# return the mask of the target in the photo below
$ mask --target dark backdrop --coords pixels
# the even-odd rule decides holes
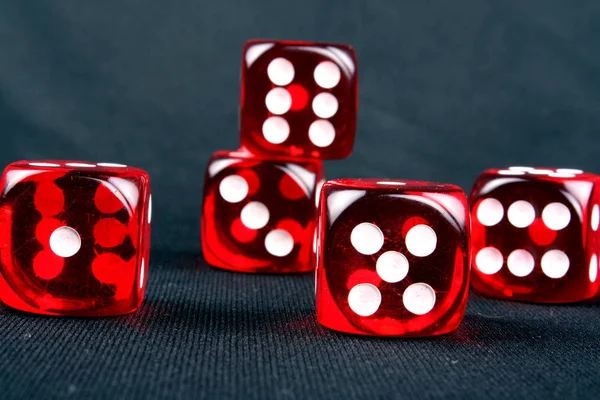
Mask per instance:
[[[457,183],[468,190],[475,176],[486,167],[519,164],[582,168],[600,173],[600,3],[596,1],[503,0],[409,1],[350,0],[88,1],[5,1],[0,2],[0,165],[19,159],[64,158],[126,163],[148,169],[153,180],[155,203],[152,262],[146,303],[138,313],[127,317],[91,320],[46,318],[17,313],[0,306],[0,398],[197,398],[220,397],[296,399],[313,398],[578,398],[597,397],[600,389],[600,309],[594,305],[541,306],[492,301],[473,295],[464,323],[455,333],[436,339],[398,340],[352,337],[324,330],[313,319],[312,276],[248,276],[209,269],[202,259],[198,240],[203,168],[212,151],[237,147],[240,52],[244,40],[257,37],[349,42],[358,52],[360,83],[359,126],[354,154],[349,159],[327,163],[327,177],[364,176],[422,179]]]

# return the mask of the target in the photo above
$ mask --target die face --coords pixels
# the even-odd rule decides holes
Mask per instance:
[[[316,190],[322,177],[322,163],[318,161],[309,161],[292,158],[280,158],[276,160],[266,160],[244,152],[216,152],[208,163],[205,181],[202,223],[202,243],[205,260],[212,266],[243,272],[294,273],[309,271],[314,269],[313,249],[316,211]]]
[[[598,218],[593,216],[598,203],[597,186],[599,177],[576,170],[543,168],[512,167],[485,171],[477,180],[471,193],[473,285],[476,290],[490,296],[516,300],[547,303],[556,303],[580,301],[591,298],[598,291],[597,274],[598,243],[597,238]]]
[[[151,211],[149,176],[142,170],[116,164],[95,164],[84,162],[54,161],[14,162],[5,169],[0,186],[2,190],[0,200],[0,297],[7,305],[23,311],[54,315],[70,315],[87,316],[116,315],[135,311],[143,301],[149,260]]]
[[[469,273],[468,246],[469,222],[467,201],[464,192],[457,186],[405,181],[403,185],[391,180],[333,180],[326,183],[321,193],[319,222],[316,285],[316,309],[319,322],[329,328],[354,334],[389,336],[426,336],[443,334],[454,330],[463,318],[467,302]]]
[[[243,50],[241,113],[241,145],[252,153],[267,157],[283,155],[324,159],[339,159],[349,156],[353,148],[356,125],[357,101],[357,65],[354,51],[350,46],[338,44],[270,41],[253,40],[246,43]]]

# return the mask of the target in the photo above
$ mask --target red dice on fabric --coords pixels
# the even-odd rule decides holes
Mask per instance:
[[[600,254],[598,227],[600,219],[600,176],[572,169],[557,169],[522,167],[511,167],[507,169],[489,169],[478,177],[470,196],[472,219],[472,235],[473,287],[481,293],[498,298],[547,303],[575,302],[591,298],[598,292],[598,258]]]
[[[275,160],[266,160],[246,152],[233,152],[221,151],[214,154],[209,161],[205,180],[202,222],[202,243],[205,260],[215,267],[244,272],[295,273],[314,270],[313,246],[316,214],[316,191],[322,178],[322,162],[315,160],[305,160],[293,158],[279,158]]]
[[[357,107],[357,66],[355,52],[349,45],[282,41],[251,40],[246,43],[243,49],[241,112],[241,145],[252,153],[263,156],[297,156],[324,159],[340,159],[350,155],[354,143]]]
[[[353,334],[392,336],[426,336],[443,334],[454,330],[463,318],[468,297],[469,263],[468,239],[469,231],[469,216],[466,196],[460,188],[452,185],[410,181],[392,181],[365,179],[342,179],[326,182],[321,192],[319,219],[316,283],[316,311],[319,322],[328,328]]]
[[[0,298],[6,305],[22,311],[52,315],[100,316],[124,314],[137,310],[143,300],[149,260],[151,212],[150,184],[148,174],[143,170],[118,164],[63,161],[21,161],[10,165],[5,169],[0,185]]]

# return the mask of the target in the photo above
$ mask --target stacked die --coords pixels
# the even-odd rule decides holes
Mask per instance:
[[[217,151],[210,159],[206,171],[202,220],[203,253],[207,262],[216,267],[243,272],[298,273],[314,269],[315,224],[320,187],[323,183],[323,160],[344,158],[350,155],[354,144],[357,104],[357,70],[354,50],[349,45],[282,41],[251,40],[244,45],[242,59],[242,79],[240,117],[241,149],[236,151]]]

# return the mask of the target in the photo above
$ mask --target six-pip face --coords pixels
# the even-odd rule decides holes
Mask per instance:
[[[483,172],[477,179],[470,196],[472,219],[473,285],[475,289],[489,296],[516,300],[551,303],[582,301],[593,297],[598,291],[598,228],[600,217],[600,195],[598,188],[600,177],[579,170],[520,167],[511,167],[506,169],[493,169]]]
[[[246,43],[243,49],[241,105],[241,145],[252,153],[263,156],[293,156],[324,159],[338,159],[348,157],[352,150],[355,136],[357,105],[357,65],[354,50],[349,45],[282,41],[251,40]]]

